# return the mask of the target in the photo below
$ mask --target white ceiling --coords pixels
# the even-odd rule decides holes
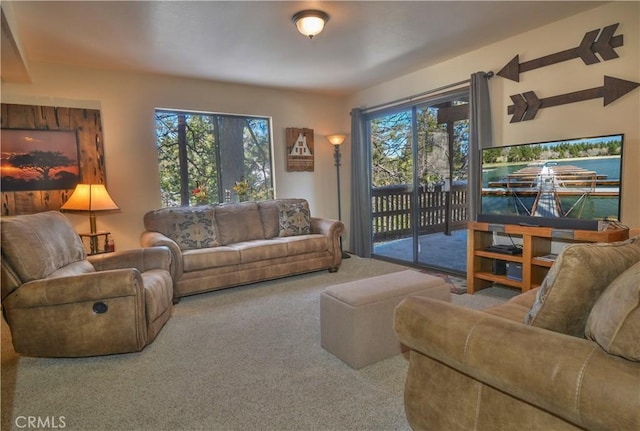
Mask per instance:
[[[275,87],[346,94],[425,67],[492,43],[600,5],[605,2],[521,1],[330,1],[325,2],[281,1],[82,1],[3,1],[1,6],[11,8],[11,34],[22,46],[23,58],[27,66],[34,61],[72,64],[100,68],[139,71]],[[311,40],[299,34],[291,20],[293,13],[309,8],[320,9],[331,15],[323,33]]]

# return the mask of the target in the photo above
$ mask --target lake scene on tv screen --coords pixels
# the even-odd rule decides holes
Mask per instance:
[[[489,148],[482,151],[482,181],[481,204],[483,214],[515,215],[583,219],[619,218],[623,135],[608,136]]]

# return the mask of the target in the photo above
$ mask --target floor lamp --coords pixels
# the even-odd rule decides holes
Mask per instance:
[[[326,136],[327,138],[334,147],[334,159],[336,168],[337,180],[338,213],[338,219],[342,222],[341,211],[341,195],[340,174],[341,158],[340,147],[343,143],[347,135],[338,134]],[[342,244],[342,237],[340,237],[340,247],[342,254],[342,259],[350,258],[350,255],[343,251]]]

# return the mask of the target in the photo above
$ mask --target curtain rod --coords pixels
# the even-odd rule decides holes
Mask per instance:
[[[464,84],[469,83],[470,79],[465,80],[443,86],[410,96],[405,97],[391,101],[369,107],[362,109],[363,113],[378,109],[383,107],[387,107],[395,105],[401,103],[411,101],[415,99],[424,97],[431,94],[435,93]]]
[[[410,96],[405,97],[388,102],[361,109],[363,113],[367,113],[373,110],[375,110],[383,107],[387,107],[421,98],[426,96],[432,94],[448,89],[462,85],[470,83],[470,79],[466,79],[455,83],[449,84],[417,94]],[[489,79],[494,75],[492,71],[485,73],[485,78]]]

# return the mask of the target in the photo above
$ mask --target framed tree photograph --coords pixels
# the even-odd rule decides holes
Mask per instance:
[[[32,105],[10,104],[2,103],[0,107],[0,131],[2,144],[0,161],[1,203],[2,216],[9,216],[35,213],[52,210],[59,210],[69,197],[78,183],[106,184],[105,173],[103,136],[100,111],[95,109]]]
[[[0,129],[0,136],[2,147],[2,155],[0,160],[1,184],[2,190],[6,192],[66,189],[72,189],[79,182],[80,170],[77,135],[75,131],[30,130],[26,129]]]

